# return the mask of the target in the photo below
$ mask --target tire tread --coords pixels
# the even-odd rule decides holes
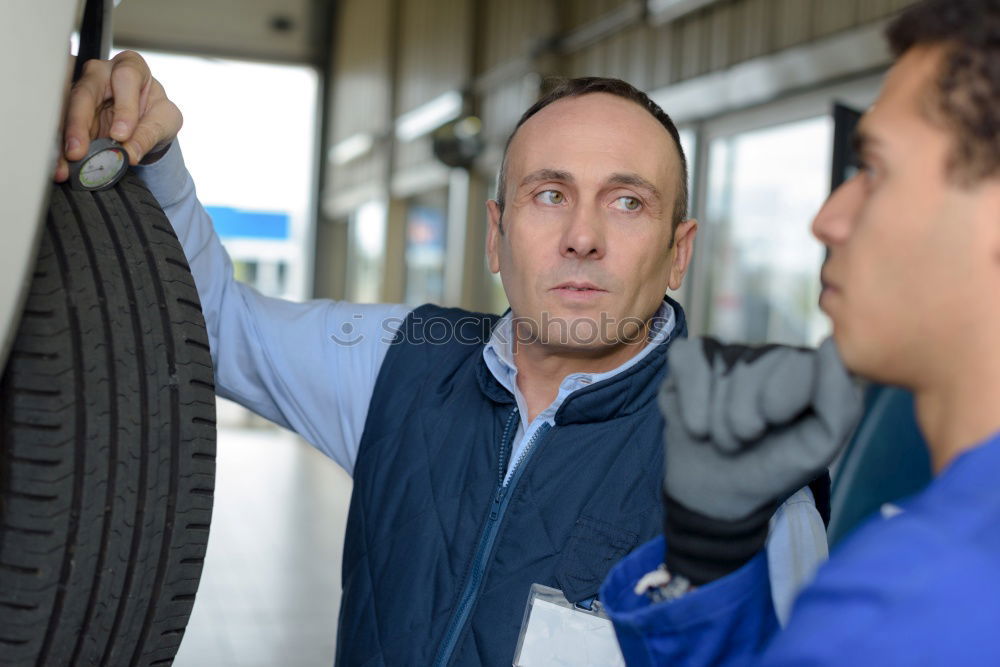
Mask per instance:
[[[169,665],[183,637],[203,566],[214,493],[215,455],[214,379],[207,335],[195,285],[177,238],[154,198],[131,174],[109,192],[81,193],[55,186],[25,310],[0,383],[0,629],[0,665]]]

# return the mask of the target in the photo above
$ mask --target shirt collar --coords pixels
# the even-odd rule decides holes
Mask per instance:
[[[578,388],[608,379],[628,369],[643,359],[659,344],[669,339],[675,327],[676,315],[670,304],[665,299],[652,319],[648,342],[640,352],[616,368],[602,373],[571,373],[562,380],[560,387],[560,397]],[[495,379],[517,399],[521,396],[516,383],[517,370],[513,356],[513,316],[509,309],[497,323],[483,352],[484,361]],[[517,404],[522,407],[520,399]]]

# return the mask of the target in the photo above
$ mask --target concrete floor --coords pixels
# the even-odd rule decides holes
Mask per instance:
[[[342,469],[297,437],[285,431],[271,428],[219,428],[215,506],[205,566],[190,623],[175,662],[175,667],[329,667],[333,662],[341,584],[340,573],[344,529],[352,482]]]

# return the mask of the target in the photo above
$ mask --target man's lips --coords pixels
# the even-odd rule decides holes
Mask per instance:
[[[562,283],[550,289],[556,291],[583,292],[605,292],[607,291],[594,284],[589,282],[571,281]]]
[[[608,291],[592,283],[585,281],[568,281],[555,286],[550,289],[550,293],[557,295],[560,302],[564,304],[591,305],[603,298]]]
[[[821,286],[821,290],[819,298],[819,305],[821,309],[825,310],[824,304],[829,301],[831,297],[840,294],[840,287],[835,283],[831,281],[827,275],[821,274],[820,278]]]
[[[830,290],[833,291],[839,291],[839,286],[834,282],[830,278],[824,271],[820,276],[821,288],[824,291]]]

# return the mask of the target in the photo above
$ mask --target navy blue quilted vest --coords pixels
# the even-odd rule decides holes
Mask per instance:
[[[493,378],[481,354],[498,317],[424,305],[408,316],[384,362],[376,384],[356,464],[343,561],[343,592],[337,647],[338,665],[487,665],[510,667],[530,585],[539,583],[561,589],[571,602],[584,601],[595,596],[605,575],[624,554],[661,532],[662,422],[655,398],[665,370],[666,341],[626,372],[570,394],[555,416],[555,427],[541,430],[505,490],[502,484],[519,418],[512,395]],[[687,335],[683,310],[671,300],[677,319],[673,337]]]

